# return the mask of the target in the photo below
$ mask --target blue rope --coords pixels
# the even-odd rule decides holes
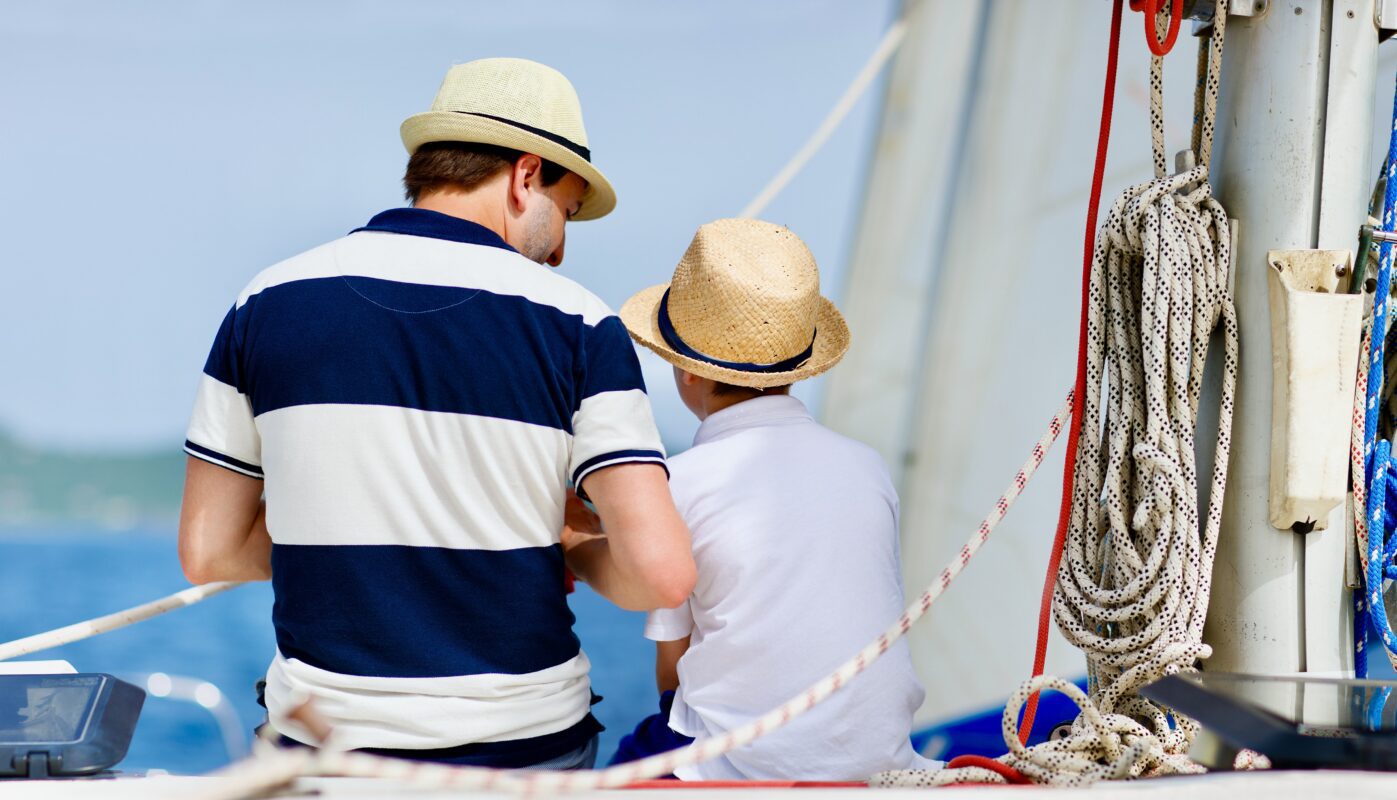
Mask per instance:
[[[1357,649],[1356,674],[1365,678],[1367,671],[1363,655],[1369,626],[1390,653],[1397,654],[1397,636],[1392,629],[1382,597],[1382,581],[1397,579],[1397,536],[1393,536],[1391,528],[1397,520],[1397,467],[1392,461],[1392,442],[1377,439],[1379,409],[1384,373],[1384,358],[1393,253],[1392,243],[1384,240],[1381,244],[1370,341],[1369,374],[1365,403],[1364,455],[1365,461],[1365,482],[1369,487],[1366,515],[1368,526],[1368,568],[1365,577],[1366,590],[1355,597],[1355,645]],[[1381,230],[1391,232],[1397,227],[1397,95],[1394,95],[1393,125],[1389,145]]]
[[[1383,730],[1383,718],[1387,702],[1393,690],[1389,687],[1381,687],[1371,698],[1365,711],[1365,721],[1369,731],[1379,732]]]
[[[1368,677],[1366,654],[1368,639],[1369,621],[1364,600],[1364,593],[1362,589],[1358,589],[1351,592],[1354,609],[1354,652],[1355,676],[1360,679]]]

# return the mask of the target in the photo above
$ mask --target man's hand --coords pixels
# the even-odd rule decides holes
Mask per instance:
[[[565,553],[578,545],[604,535],[600,519],[572,489],[568,489],[566,499],[564,523],[561,533],[561,542]]]
[[[189,582],[199,584],[220,581],[267,580],[271,578],[271,541],[267,530],[262,500],[263,482],[231,471],[190,456],[187,460],[185,488],[181,511],[178,547],[182,567]]]

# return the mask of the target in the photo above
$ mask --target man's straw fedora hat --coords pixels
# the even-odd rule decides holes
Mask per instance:
[[[580,221],[599,218],[610,212],[616,204],[615,192],[606,177],[592,164],[578,96],[569,80],[557,70],[532,61],[514,58],[490,58],[453,66],[448,72],[429,111],[408,117],[401,126],[402,141],[411,155],[423,144],[442,141],[490,144],[531,153],[566,168],[588,182],[580,210],[572,219]]]
[[[820,296],[817,265],[807,246],[786,227],[751,219],[723,219],[701,226],[678,265],[671,283],[651,287],[634,295],[623,306],[619,315],[634,338],[672,364],[695,375],[730,384],[759,388],[784,385],[822,373],[840,360],[850,344],[847,324],[833,303]]]

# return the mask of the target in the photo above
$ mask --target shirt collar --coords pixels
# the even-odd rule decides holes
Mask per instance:
[[[498,234],[482,225],[468,220],[429,210],[409,207],[392,209],[377,214],[364,226],[354,229],[351,233],[360,231],[383,232],[427,237],[462,243],[491,246],[514,251]]]
[[[800,400],[788,395],[765,395],[741,402],[709,415],[700,425],[694,439],[695,446],[723,438],[745,429],[768,426],[798,424],[813,421],[813,417]]]

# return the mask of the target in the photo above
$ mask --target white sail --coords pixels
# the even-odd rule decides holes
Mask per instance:
[[[1091,0],[1045,4],[985,1],[914,4],[908,37],[891,73],[843,302],[854,335],[850,356],[829,378],[822,413],[827,424],[877,447],[895,472],[901,496],[904,570],[909,591],[927,584],[950,559],[1007,482],[1071,386],[1075,364],[1084,227],[1108,46],[1110,4]],[[912,650],[928,694],[919,719],[938,720],[987,708],[1010,693],[1030,672],[1044,572],[1057,519],[1063,448],[1063,442],[976,560],[912,634]],[[1114,121],[1102,206],[1128,185],[1151,177],[1148,123],[1148,58],[1138,13],[1125,12]],[[1196,47],[1187,23],[1165,69],[1167,148],[1174,153],[1190,144]],[[1066,677],[1084,673],[1081,656],[1057,638],[1055,628],[1046,669]]]

